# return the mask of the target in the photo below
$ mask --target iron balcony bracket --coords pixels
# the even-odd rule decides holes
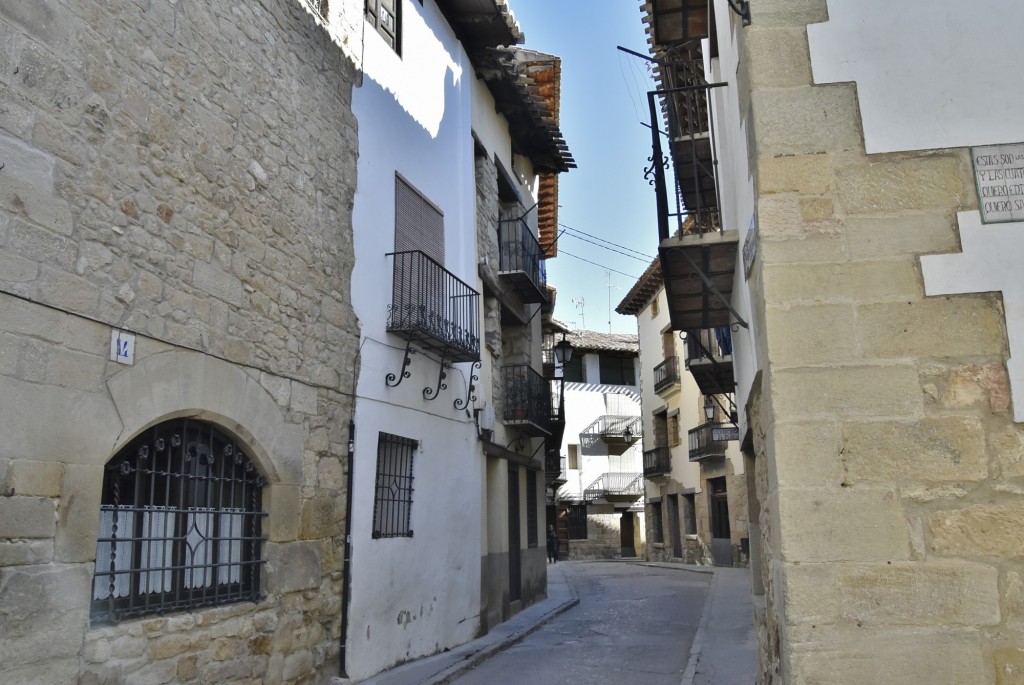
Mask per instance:
[[[737,14],[741,18],[743,27],[751,25],[750,6],[748,0],[727,0],[729,5],[733,12]]]
[[[479,373],[476,372],[481,368],[482,362],[478,360],[473,363],[470,368],[470,375],[467,384],[467,392],[466,399],[458,398],[453,403],[455,410],[461,410],[466,409],[471,403],[475,403],[476,399],[475,393],[476,387],[475,383],[479,380]]]
[[[714,285],[709,278],[686,253],[683,248],[668,248],[671,250],[677,251],[690,266],[705,285],[722,305],[724,305],[735,318],[738,325],[749,330],[749,325],[739,314],[730,303]]]
[[[396,387],[401,384],[402,380],[410,377],[411,373],[408,368],[411,363],[411,355],[416,354],[412,347],[413,338],[411,335],[407,341],[401,369],[398,374],[392,373],[387,374],[386,379],[386,385],[389,387]]]
[[[439,374],[436,388],[428,387],[424,388],[422,394],[424,399],[429,401],[436,399],[442,390],[446,390],[448,386],[444,381],[447,375],[447,371],[450,367],[450,364],[446,362],[446,358],[448,351],[446,347],[441,356],[439,367]]]

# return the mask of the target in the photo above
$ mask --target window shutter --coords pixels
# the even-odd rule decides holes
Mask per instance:
[[[396,176],[395,189],[395,252],[420,250],[443,266],[445,262],[444,225],[442,212],[400,176]]]

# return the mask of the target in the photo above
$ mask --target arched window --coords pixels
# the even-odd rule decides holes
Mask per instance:
[[[125,618],[235,602],[259,600],[262,557],[262,487],[266,484],[252,461],[235,445],[230,437],[208,422],[186,419],[168,421],[146,430],[109,460],[104,476],[91,613],[92,623],[113,623]]]

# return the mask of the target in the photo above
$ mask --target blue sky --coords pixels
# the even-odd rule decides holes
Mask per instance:
[[[548,262],[548,282],[558,289],[555,317],[571,325],[604,332],[609,331],[609,293],[611,301],[611,331],[636,333],[636,317],[622,317],[613,311],[649,263],[593,245],[600,240],[579,235],[579,231],[652,257],[656,254],[657,234],[654,192],[643,176],[651,148],[650,130],[641,124],[648,122],[646,92],[653,87],[645,61],[615,49],[619,45],[646,54],[647,47],[639,0],[508,0],[526,36],[525,47],[555,54],[562,57],[561,130],[579,167],[560,176],[560,221],[559,256]],[[572,300],[583,298],[582,317]]]

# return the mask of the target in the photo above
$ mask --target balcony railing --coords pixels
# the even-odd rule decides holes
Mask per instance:
[[[588,503],[598,498],[628,500],[635,500],[644,494],[643,473],[627,472],[605,472],[584,490],[584,498]]]
[[[671,471],[671,455],[669,446],[663,446],[643,451],[643,461],[644,475],[648,477],[667,474]]]
[[[696,461],[711,458],[723,458],[726,454],[728,440],[738,439],[738,429],[731,423],[706,423],[688,431],[689,443],[689,460]]]
[[[552,421],[551,396],[549,382],[528,365],[503,366],[504,384],[504,409],[503,420],[506,425],[511,425],[531,435],[550,435],[552,430]]]
[[[673,356],[666,359],[660,364],[654,367],[654,389],[656,393],[661,393],[677,385],[680,381],[679,362],[678,357]]]
[[[557,453],[546,455],[545,462],[545,469],[546,481],[550,484],[560,485],[567,482],[566,457],[561,456]]]
[[[602,415],[585,428],[580,434],[581,445],[587,448],[593,447],[599,440],[603,440],[607,443],[613,443],[630,445],[641,437],[642,425],[640,416],[608,415]]]
[[[707,329],[688,332],[686,337],[687,363],[704,359],[720,359],[732,356],[732,346],[731,329],[727,325],[713,329]]]
[[[525,221],[521,219],[500,221],[498,230],[499,246],[499,275],[507,280],[525,302],[530,303],[546,302],[547,298],[545,265],[541,248],[538,241]]]
[[[387,325],[387,330],[428,349],[444,355],[449,362],[475,361],[480,358],[479,313],[479,294],[422,251],[388,253],[393,259],[393,290]]]

